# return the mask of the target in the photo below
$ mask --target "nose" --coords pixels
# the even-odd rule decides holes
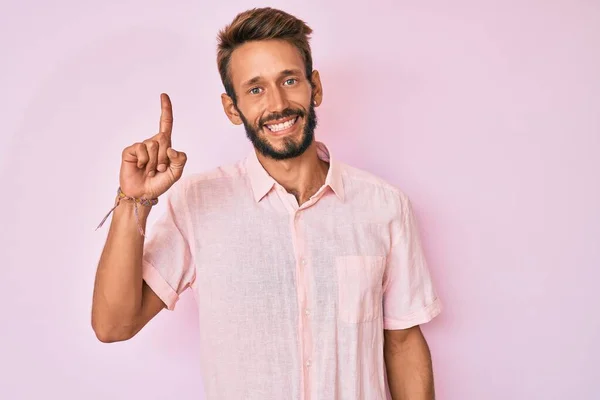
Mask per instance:
[[[268,103],[267,106],[270,113],[282,112],[288,105],[286,96],[281,87],[275,86],[269,90],[267,98]]]

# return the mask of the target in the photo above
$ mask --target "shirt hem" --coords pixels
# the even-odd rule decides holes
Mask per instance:
[[[432,303],[420,310],[412,313],[409,315],[401,319],[384,318],[384,330],[394,330],[405,329],[429,322],[435,317],[440,314],[442,309],[440,300],[437,297]]]
[[[154,292],[165,304],[167,309],[171,311],[174,309],[179,297],[175,290],[173,290],[166,280],[160,275],[158,271],[153,265],[146,261],[143,261],[142,270],[142,278]]]

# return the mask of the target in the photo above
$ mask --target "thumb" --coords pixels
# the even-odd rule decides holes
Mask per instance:
[[[173,172],[176,176],[180,176],[187,160],[187,155],[183,152],[179,152],[171,148],[167,148],[167,156],[169,159],[169,167]]]

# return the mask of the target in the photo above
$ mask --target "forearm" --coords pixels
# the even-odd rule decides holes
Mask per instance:
[[[136,316],[141,311],[143,281],[142,276],[142,260],[144,241],[144,237],[140,234],[135,216],[133,203],[126,201],[122,201],[114,211],[106,242],[97,269],[94,289],[92,311],[92,325],[97,335],[108,341],[121,340],[128,337],[134,331]],[[149,207],[138,206],[138,213],[140,225],[145,231],[147,218],[150,211]]]
[[[384,350],[384,354],[390,392],[393,400],[435,400],[432,366],[430,351],[424,338],[420,331],[409,334],[404,340],[386,340]]]

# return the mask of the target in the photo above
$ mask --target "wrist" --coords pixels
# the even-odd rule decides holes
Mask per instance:
[[[139,200],[134,199],[125,197],[121,197],[120,195],[117,195],[115,201],[116,206],[115,212],[120,209],[120,212],[130,213],[132,214],[136,213],[137,208],[137,213],[140,218],[149,215],[150,212],[153,206],[151,205],[144,205],[140,204]]]
[[[149,199],[143,198],[136,198],[126,195],[119,186],[117,193],[115,204],[113,207],[103,219],[96,229],[100,228],[113,211],[116,218],[123,218],[126,220],[133,214],[139,233],[143,236],[145,236],[143,227],[152,207],[158,203],[158,198]]]

